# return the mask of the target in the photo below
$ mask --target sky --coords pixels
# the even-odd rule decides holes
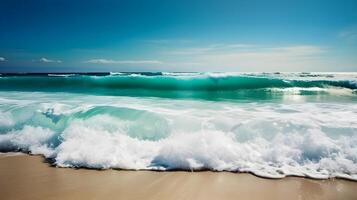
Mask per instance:
[[[357,71],[357,0],[351,0],[260,0],[160,0],[141,1],[137,0],[88,0],[84,1],[66,0],[0,0],[0,72],[52,72],[155,71],[180,72],[191,71],[204,72],[208,71],[237,72],[315,71],[324,72]]]

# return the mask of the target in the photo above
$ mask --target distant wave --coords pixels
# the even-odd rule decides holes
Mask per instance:
[[[221,73],[197,74],[176,73],[174,74],[160,73],[161,75],[137,73],[110,73],[110,76],[86,76],[84,75],[74,76],[74,74],[50,74],[47,76],[4,76],[0,81],[0,89],[20,89],[37,91],[46,90],[64,90],[64,91],[100,89],[106,90],[125,89],[167,90],[198,91],[231,91],[243,89],[278,88],[300,87],[302,88],[317,87],[321,88],[330,87],[338,87],[350,89],[357,89],[357,83],[356,78],[344,80],[330,78],[326,79],[326,77],[321,75],[308,78],[304,77],[307,75],[293,77],[267,74],[255,74],[251,75],[243,74]]]
[[[49,77],[52,77],[50,76],[55,77],[68,77],[77,75],[75,74],[48,74]]]

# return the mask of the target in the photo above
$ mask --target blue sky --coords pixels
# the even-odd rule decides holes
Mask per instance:
[[[161,0],[142,1],[132,0],[73,1],[65,0],[0,0],[0,71],[5,72],[114,71],[357,71],[357,0],[351,0],[267,1],[247,0],[183,0],[179,1]]]

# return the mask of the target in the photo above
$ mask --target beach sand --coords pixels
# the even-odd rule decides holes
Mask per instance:
[[[18,155],[0,154],[0,199],[48,199],[123,199],[128,200],[137,199],[154,200],[165,199],[192,199],[197,200],[202,199],[206,200],[215,199],[247,199],[251,200],[260,199],[291,199],[340,199],[347,200],[357,199],[357,182],[339,179],[321,180],[316,180],[294,177],[288,177],[283,179],[275,180],[260,178],[250,174],[244,173],[214,172],[164,172],[142,171],[102,170],[60,168],[52,167],[40,156]]]

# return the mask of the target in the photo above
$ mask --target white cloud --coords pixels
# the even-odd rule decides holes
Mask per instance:
[[[157,60],[120,60],[102,59],[93,59],[91,60],[85,61],[86,63],[101,64],[162,64],[162,62]]]
[[[151,44],[160,45],[175,44],[175,45],[178,44],[184,44],[191,43],[195,42],[193,40],[183,39],[150,39],[148,40],[144,40],[144,42]]]
[[[257,47],[256,45],[248,44],[242,44],[236,43],[238,44],[232,43],[234,44],[213,44],[201,47],[194,47],[179,49],[169,52],[168,53],[168,54],[179,55],[197,55],[211,53],[228,51],[239,50],[244,50]]]
[[[238,43],[236,44],[232,44],[224,45],[228,48],[250,48],[257,47],[257,45],[249,44],[242,44]]]
[[[3,62],[7,60],[3,57],[0,57],[0,62]]]
[[[208,47],[194,47],[192,48],[186,48],[182,49],[169,52],[168,53],[168,54],[177,55],[195,55],[204,54],[209,52],[215,49],[216,48]]]
[[[322,70],[332,64],[331,60],[326,55],[328,49],[323,47],[312,45],[275,46],[268,46],[244,44],[217,44],[204,47],[192,47],[175,50],[171,53],[177,61],[184,61],[199,64],[191,67],[197,67],[193,71],[197,70],[216,71],[301,71]]]
[[[355,41],[356,39],[357,41],[357,31],[344,31],[342,32],[338,35],[342,38],[344,38]]]
[[[349,40],[350,41],[357,41],[357,29],[349,29],[351,30],[346,30],[339,33],[339,37],[345,39]]]
[[[48,59],[44,57],[41,58],[37,61],[44,63],[62,63],[62,61],[60,60],[54,60]]]
[[[224,53],[219,53],[212,55],[205,55],[200,58],[206,63],[210,63],[210,65],[216,65],[228,67],[242,67],[253,70],[272,69],[280,70],[287,69],[294,69],[299,71],[307,67],[318,64],[321,59],[321,54],[326,51],[322,48],[315,46],[310,46],[307,45],[303,46],[297,46],[275,47],[261,48],[255,49],[251,51],[240,52]]]

